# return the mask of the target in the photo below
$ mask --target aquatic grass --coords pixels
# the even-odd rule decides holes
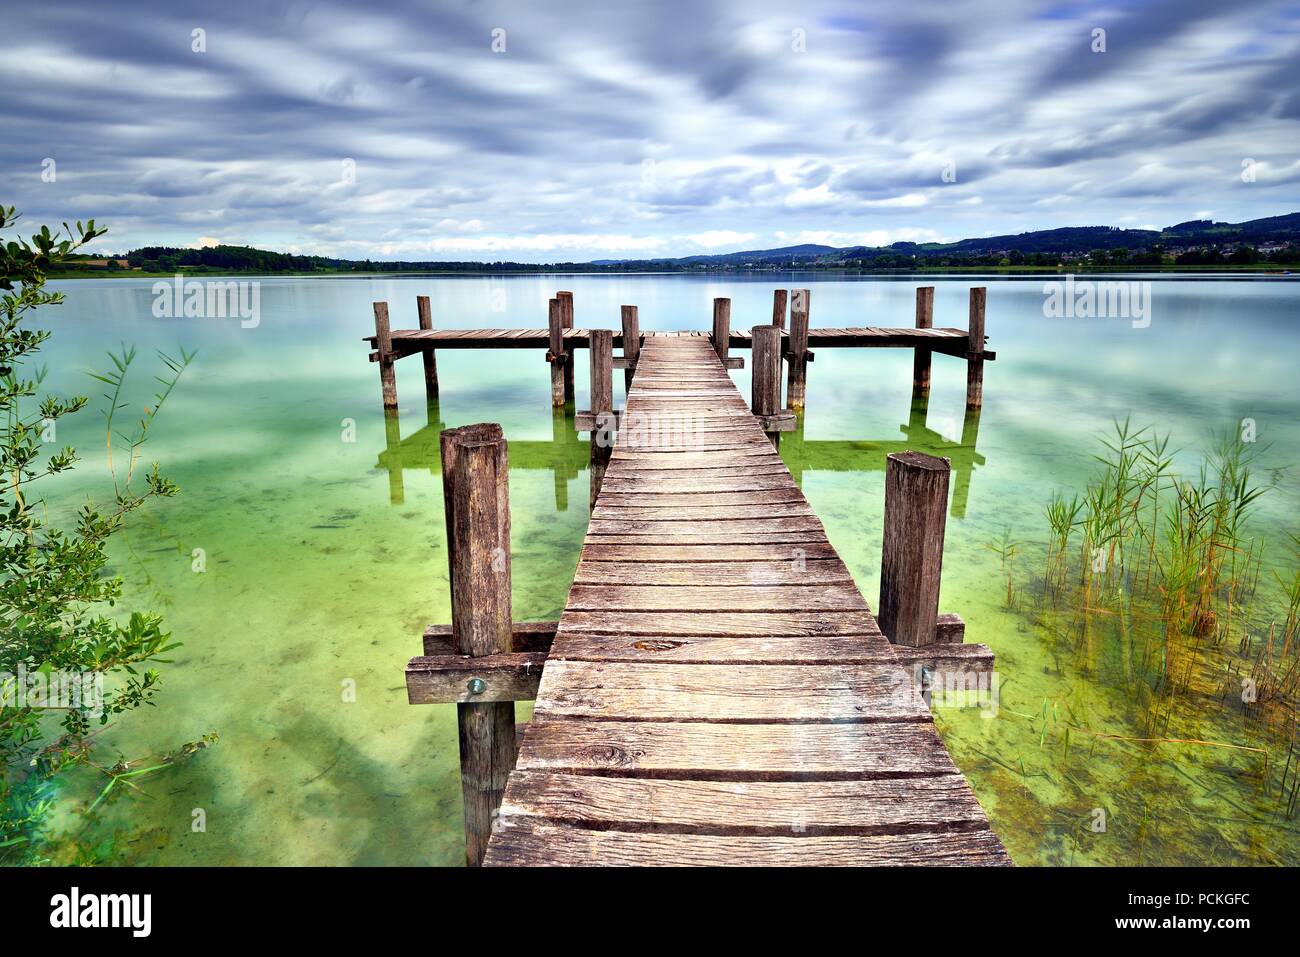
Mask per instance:
[[[1170,436],[1117,419],[1100,439],[1094,476],[1080,491],[1055,491],[1043,512],[1048,527],[1037,616],[1046,633],[1073,652],[1085,675],[1115,667],[1133,696],[1132,730],[1112,728],[1067,711],[1063,718],[1046,700],[1033,716],[1004,707],[1002,712],[1031,721],[1041,749],[1065,766],[1080,736],[1099,742],[1125,742],[1141,748],[1166,747],[1204,749],[1256,759],[1243,771],[1279,803],[1279,813],[1292,813],[1297,777],[1291,758],[1300,678],[1300,535],[1291,535],[1291,558],[1271,575],[1281,596],[1280,609],[1259,598],[1259,583],[1266,556],[1251,519],[1268,486],[1253,477],[1267,447],[1245,442],[1231,431],[1212,436],[1191,479],[1176,475]],[[1272,758],[1287,753],[1280,780],[1273,783]]]
[[[1020,543],[1012,539],[1011,530],[1008,526],[1003,532],[1001,539],[994,543],[985,543],[983,547],[999,556],[1001,568],[1006,582],[1005,607],[1011,608],[1014,600],[1014,572],[1013,563],[1020,550]]]

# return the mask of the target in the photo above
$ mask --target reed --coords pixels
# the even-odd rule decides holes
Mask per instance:
[[[1094,476],[1078,492],[1057,491],[1044,509],[1047,532],[1037,619],[1063,648],[1073,647],[1077,664],[1085,671],[1110,667],[1134,696],[1133,734],[1098,729],[1078,716],[1054,728],[1062,764],[1072,750],[1063,735],[1149,747],[1156,745],[1219,749],[1261,759],[1247,772],[1285,813],[1293,813],[1297,777],[1291,754],[1300,693],[1300,535],[1290,535],[1290,554],[1259,588],[1266,557],[1252,517],[1268,486],[1256,480],[1257,461],[1268,447],[1243,442],[1232,432],[1214,437],[1200,453],[1201,463],[1191,476],[1177,474],[1170,437],[1119,419],[1100,440]],[[1000,546],[986,546],[1001,556],[1011,541],[1007,532]],[[1042,744],[1052,720],[1044,712]],[[1280,783],[1270,767],[1283,770]]]

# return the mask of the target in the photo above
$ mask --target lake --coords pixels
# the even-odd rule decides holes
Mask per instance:
[[[100,385],[88,377],[121,342],[138,348],[125,415],[150,404],[158,350],[197,349],[199,355],[159,415],[145,452],[183,491],[134,518],[113,556],[131,607],[156,608],[182,646],[164,672],[158,707],[134,714],[105,738],[125,759],[141,759],[217,730],[217,746],[115,798],[87,832],[65,813],[69,836],[107,846],[109,859],[133,864],[462,864],[463,856],[455,708],[407,705],[403,669],[427,623],[450,621],[437,430],[478,421],[501,422],[510,443],[515,618],[558,617],[587,527],[586,445],[550,410],[548,369],[540,350],[442,352],[438,408],[426,407],[419,359],[398,362],[398,430],[382,416],[377,367],[366,360],[374,300],[388,300],[394,328],[416,327],[416,295],[430,295],[435,328],[542,327],[555,289],[574,291],[576,325],[618,328],[619,304],[637,304],[642,329],[709,329],[713,297],[731,296],[733,329],[770,321],[773,287],[810,287],[812,326],[912,325],[915,287],[935,284],[935,325],[966,327],[967,288],[988,285],[987,330],[997,361],[987,364],[982,415],[964,416],[965,363],[936,354],[928,408],[912,408],[910,350],[820,349],[809,371],[806,416],[780,450],[872,606],[879,587],[885,453],[904,444],[954,459],[941,606],[965,618],[968,638],[994,648],[1001,684],[998,710],[940,709],[939,730],[1017,864],[1300,864],[1300,837],[1279,808],[1276,781],[1289,754],[1272,738],[1273,786],[1254,751],[1140,740],[1139,703],[1108,644],[1080,653],[1047,634],[1034,607],[1052,493],[1082,491],[1114,418],[1171,434],[1180,473],[1193,474],[1210,437],[1253,420],[1261,450],[1253,478],[1266,487],[1251,524],[1266,548],[1255,621],[1280,617],[1273,571],[1294,574],[1287,536],[1298,529],[1300,285],[1280,278],[1128,277],[1152,281],[1149,321],[1045,317],[1043,278],[760,276],[329,277],[260,279],[260,323],[247,329],[236,319],[154,318],[152,279],[53,281],[67,302],[36,314],[55,335],[43,351],[49,391],[92,395],[90,408],[59,426],[58,443],[78,446],[84,460],[48,492],[55,516],[67,516],[87,496],[108,500]],[[1240,707],[1181,715],[1179,737],[1242,745],[1260,736]],[[105,781],[86,770],[69,796],[85,807]],[[1087,731],[1064,741],[1050,718],[1067,712]],[[577,408],[586,408],[586,351],[578,353]],[[1007,534],[1020,546],[1007,562],[993,549]],[[732,373],[748,397],[748,371]],[[201,808],[207,829],[191,827]]]

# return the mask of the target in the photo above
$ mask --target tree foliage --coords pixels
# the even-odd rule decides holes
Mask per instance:
[[[106,231],[91,220],[53,232],[44,226],[28,238],[14,238],[0,245],[0,764],[0,861],[35,862],[42,860],[43,823],[57,795],[60,776],[76,766],[99,767],[111,784],[130,769],[100,767],[93,756],[98,732],[115,718],[151,703],[160,682],[155,665],[177,646],[156,613],[114,609],[122,594],[122,579],[107,574],[108,543],[129,516],[152,498],[173,496],[179,489],[153,466],[139,490],[131,482],[150,423],[193,356],[162,357],[168,371],[149,411],[131,430],[116,426],[123,383],[135,354],[131,349],[113,357],[114,370],[96,378],[107,385],[106,435],[111,457],[114,441],[125,442],[128,461],[113,471],[111,503],[101,507],[86,502],[67,528],[52,523],[41,493],[42,481],[71,469],[78,460],[73,447],[49,448],[59,420],[83,410],[88,398],[37,397],[44,371],[31,368],[32,359],[51,334],[25,324],[33,310],[60,304],[63,295],[44,288],[49,269]],[[52,710],[46,697],[33,704],[33,689],[50,686],[56,676],[76,676],[84,691],[100,684],[103,697],[86,694],[72,707]],[[0,229],[11,228],[20,217],[13,208],[0,207]]]

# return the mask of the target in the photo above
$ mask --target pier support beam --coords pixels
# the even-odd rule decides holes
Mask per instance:
[[[787,407],[796,412],[802,411],[805,404],[807,363],[811,355],[808,350],[809,326],[810,289],[797,289],[792,291],[790,310],[790,325],[789,340],[786,358],[788,366]]]
[[[423,359],[426,396],[429,401],[438,399],[439,391],[436,357],[434,349],[427,349],[422,352]],[[417,306],[420,330],[433,330],[432,322],[430,300],[429,296],[417,296]]]
[[[621,305],[621,319],[625,384],[625,389],[630,389],[639,356],[641,343],[639,329],[638,307],[634,305]]]
[[[774,294],[773,303],[772,324],[778,328],[784,330],[786,322],[787,296],[787,290],[783,289],[775,289]]]
[[[774,424],[770,421],[780,411],[781,373],[781,330],[774,325],[753,326],[752,336],[751,408],[755,416],[764,420],[764,426]],[[774,447],[780,448],[780,429],[764,430]]]
[[[714,298],[713,303],[712,332],[713,343],[716,353],[726,368],[728,363],[730,342],[730,322],[731,300],[727,298]]]
[[[590,334],[590,375],[591,411],[594,421],[590,436],[590,507],[594,508],[611,456],[615,437],[615,418],[613,414],[613,394],[612,379],[613,357],[613,331],[608,329],[591,329]]]
[[[555,296],[559,300],[561,312],[561,325],[564,330],[574,329],[574,310],[573,293],[569,291],[558,291]],[[572,403],[575,398],[574,369],[573,354],[566,351],[564,365],[564,398],[566,403]]]
[[[982,408],[982,399],[984,362],[986,287],[972,287],[970,291],[968,335],[969,333],[966,407],[968,411]]]
[[[913,397],[918,398],[928,396],[931,386],[932,350],[918,347],[914,352]],[[915,319],[915,328],[920,329],[933,329],[933,309],[935,286],[925,286],[916,288]]]
[[[479,424],[445,431],[440,435],[452,604],[452,632],[459,654],[473,657],[512,653],[511,581],[507,446],[499,424]],[[457,704],[465,826],[467,865],[481,865],[493,822],[517,755],[513,701]],[[483,686],[482,679],[470,679],[472,695],[476,681]]]
[[[393,353],[388,305],[386,302],[373,302],[376,337],[376,344],[384,410],[396,410],[398,406],[395,376],[395,357]]]
[[[566,403],[566,392],[565,369],[567,362],[564,345],[563,333],[562,307],[559,298],[554,298],[549,301],[548,323],[549,339],[549,347],[546,358],[551,368],[551,396],[553,408],[563,408]]]
[[[911,647],[922,647],[935,643],[950,468],[950,460],[912,451],[889,454],[886,466],[884,532],[878,613],[878,624],[892,643]]]

